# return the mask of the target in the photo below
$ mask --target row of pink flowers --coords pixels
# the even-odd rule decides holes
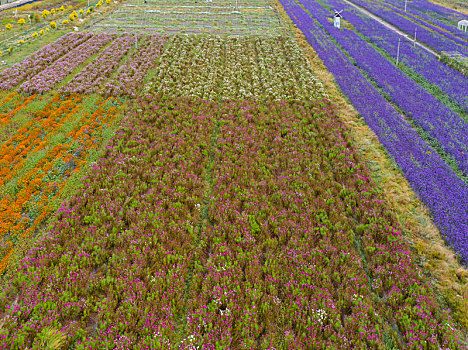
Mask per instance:
[[[122,35],[114,41],[97,57],[93,60],[76,76],[60,89],[61,92],[66,93],[90,93],[95,92],[101,89],[103,84],[114,72],[125,55],[131,50],[134,39],[134,37],[130,35]]]
[[[93,34],[91,38],[72,50],[41,72],[33,76],[19,87],[19,90],[26,93],[43,93],[52,90],[56,85],[62,81],[77,68],[87,60],[100,51],[106,44],[115,39],[116,36],[112,34],[100,33],[102,34]]]
[[[54,64],[54,62],[69,52],[74,48],[80,45],[92,37],[92,34],[72,33],[68,33],[56,41],[45,46],[25,59],[0,73],[0,90],[7,90],[11,89],[27,79],[30,79],[40,72]]]

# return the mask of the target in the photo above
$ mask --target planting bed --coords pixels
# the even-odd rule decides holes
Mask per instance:
[[[120,8],[115,10],[105,19],[95,23],[92,30],[108,32],[137,32],[141,33],[154,32],[168,32],[175,33],[179,32],[207,34],[256,35],[272,36],[277,35],[288,35],[277,14],[273,9],[269,1],[265,0],[251,0],[239,2],[238,7],[235,7],[236,2],[221,2],[217,1],[209,2],[180,2],[171,0],[159,1],[147,1],[143,3],[138,0],[129,0]]]

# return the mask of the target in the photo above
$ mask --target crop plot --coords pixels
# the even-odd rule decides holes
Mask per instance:
[[[252,98],[272,100],[287,99],[314,99],[323,93],[322,87],[313,74],[294,41],[288,38],[234,37],[228,38],[218,37],[205,37],[174,35],[161,56],[160,61],[150,81],[144,91],[150,91],[155,94],[162,94],[173,97],[180,96],[189,96],[212,100]]]
[[[90,34],[78,34],[70,33],[63,36],[50,45],[47,45],[33,54],[26,58],[21,62],[15,64],[11,67],[2,71],[0,75],[0,89],[4,90],[8,90],[13,88],[24,81],[35,77],[39,73],[48,68],[55,63],[72,50],[85,42],[93,36]]]
[[[59,86],[60,92],[65,94],[78,93],[90,93],[99,92],[107,96],[111,95],[131,96],[135,97],[135,93],[151,68],[155,65],[166,41],[167,37],[156,34],[149,36],[140,35],[136,36],[127,34],[118,36],[114,34],[100,33],[96,34],[88,33],[70,33],[39,50],[25,59],[0,73],[1,82],[0,87],[5,95],[13,88],[26,95],[31,94],[43,94]],[[3,109],[10,105],[11,93],[5,99]],[[140,41],[140,50],[134,50],[134,45]],[[19,110],[12,110],[10,115],[15,113]]]
[[[0,270],[4,270],[7,266],[9,258],[16,244],[35,232],[50,214],[51,202],[61,190],[72,174],[80,169],[89,151],[97,146],[102,138],[103,129],[118,113],[121,102],[112,98],[104,99],[86,98],[76,95],[67,100],[57,94],[45,107],[43,111],[37,111],[32,119],[24,125],[6,142],[0,146],[0,169],[1,179],[0,186],[2,197],[0,204]]]
[[[214,34],[255,35],[275,36],[280,35],[289,35],[278,16],[270,5],[268,1],[259,1],[251,0],[240,2],[236,9],[236,3],[215,2],[187,2],[165,1],[161,2],[149,1],[144,2],[133,0],[127,2],[120,8],[114,11],[105,19],[94,24],[94,30],[109,32],[153,32]]]

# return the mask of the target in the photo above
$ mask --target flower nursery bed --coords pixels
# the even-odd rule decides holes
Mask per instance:
[[[450,316],[436,305],[433,295],[416,266],[411,261],[407,246],[392,215],[377,193],[366,169],[359,163],[347,139],[344,127],[335,116],[328,101],[259,103],[247,100],[219,102],[183,97],[175,98],[146,94],[138,100],[75,196],[63,204],[50,231],[26,256],[1,298],[2,313],[5,321],[0,332],[2,346],[13,348],[37,346],[52,336],[60,346],[87,349],[102,347],[147,349],[154,348],[255,348],[359,347],[384,348],[388,346],[415,348],[424,343],[447,348],[462,348],[451,328]]]

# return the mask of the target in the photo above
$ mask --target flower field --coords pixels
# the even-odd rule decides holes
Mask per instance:
[[[86,30],[68,33],[0,72],[0,349],[467,349],[467,330],[415,260],[413,245],[368,167],[330,96],[277,5],[267,0],[250,0],[236,5],[227,2],[153,1],[120,3],[99,18],[95,17]],[[283,7],[333,75],[338,86],[374,133],[389,156],[427,207],[445,242],[458,253],[460,272],[467,260],[468,204],[468,101],[460,84],[467,82],[465,76],[427,55],[422,62],[412,62],[420,53],[416,47],[402,49],[402,66],[396,66],[391,57],[393,34],[348,7],[351,29],[335,30],[327,18],[332,8],[346,5],[339,0],[280,0]],[[455,45],[446,27],[440,36]],[[456,315],[468,315],[457,309]]]
[[[24,107],[30,102],[35,99],[36,95],[26,96],[15,91],[8,93],[3,93],[4,97],[0,95],[1,102],[0,113],[0,125],[3,126],[9,123],[12,117],[20,111]]]
[[[110,96],[115,95],[120,95],[124,96],[135,97],[149,70],[153,68],[156,63],[155,58],[161,55],[161,52],[167,40],[165,36],[155,34],[143,39],[140,34],[137,38],[137,42],[139,42],[139,49],[133,51],[126,63],[121,66],[109,82],[107,82],[104,89],[103,88],[104,93]]]
[[[335,118],[328,102],[275,102],[265,107],[251,101],[218,103],[189,98],[168,99],[147,94],[137,102],[139,112],[131,112],[107,147],[103,157],[84,180],[85,187],[59,210],[57,222],[44,240],[28,254],[2,298],[7,320],[1,331],[3,347],[37,346],[47,332],[55,334],[64,348],[73,344],[78,348],[114,347],[121,348],[170,348],[172,343],[181,348],[228,348],[277,347],[300,348],[328,346],[334,348],[365,347],[385,348],[386,344],[405,344],[414,348],[423,342],[451,348],[460,346],[451,329],[449,315],[435,307],[433,296],[410,260],[406,245],[385,204],[380,200],[366,171],[359,164],[346,138],[343,126]]]
[[[2,79],[0,87],[3,90],[8,90],[13,88],[23,81],[28,80],[35,76],[40,72],[46,69],[74,48],[82,44],[92,36],[88,34],[82,35],[76,35],[71,33],[64,36],[52,44],[46,46],[23,61],[14,65],[10,68],[4,70],[1,74],[1,79]]]
[[[8,263],[8,259],[16,243],[36,230],[50,214],[48,206],[52,198],[59,192],[73,171],[78,170],[90,148],[95,147],[102,134],[102,129],[116,113],[117,102],[110,99],[103,101],[95,101],[92,105],[90,99],[83,101],[82,97],[77,96],[67,100],[57,95],[45,106],[44,110],[36,112],[35,117],[16,132],[8,141],[1,146],[0,154],[3,160],[0,164],[1,180],[0,186],[4,189],[1,204],[0,235],[2,239],[2,245],[0,269],[4,270]],[[77,115],[78,111],[84,113],[81,117]]]
[[[422,129],[421,133],[427,134],[451,159],[455,161],[463,176],[468,176],[468,136],[468,116],[463,121],[463,115],[459,116],[413,81],[402,72],[390,61],[386,59],[356,34],[352,31],[346,30],[337,32],[329,31],[340,46],[349,54],[360,68],[372,77],[373,81],[379,86],[392,102],[399,106],[413,122]],[[327,14],[321,6],[312,1],[307,3],[306,8],[318,14]],[[329,30],[332,26],[325,20],[318,20]],[[468,82],[467,78],[461,77],[463,82]]]
[[[420,23],[433,30],[449,38],[462,44],[467,45],[466,41],[468,40],[468,33],[458,30],[457,23],[464,18],[463,14],[453,10],[425,1],[417,0],[410,3],[408,7],[410,12],[405,14],[408,18],[417,23]],[[387,0],[382,3],[395,9],[405,10],[401,3],[393,0]]]
[[[161,56],[160,63],[156,69],[152,78],[144,90],[170,97],[188,96],[214,100],[219,99],[240,99],[252,97],[270,100],[289,99],[301,99],[320,96],[322,89],[292,40],[285,38],[231,38],[225,39],[213,37],[202,41],[195,36],[188,36],[176,35]],[[287,59],[294,63],[289,65]]]
[[[50,41],[50,37],[55,35],[58,30],[65,33],[75,27],[77,28],[87,24],[90,20],[103,15],[120,2],[113,0],[114,1],[92,0],[89,2],[78,0],[67,0],[63,1],[49,0],[37,1],[7,9],[3,9],[0,13],[0,56],[2,59],[10,60],[12,52],[18,51],[22,51],[33,42],[37,41],[46,42]]]
[[[415,27],[417,30],[418,40],[424,43],[438,52],[447,51],[456,51],[468,57],[468,43],[465,38],[460,38],[460,34],[455,35],[436,26],[432,25],[425,20],[420,20],[411,14],[411,10],[409,15],[397,7],[392,7],[380,2],[371,2],[367,0],[353,0],[353,2],[365,8],[371,12],[377,14],[391,24],[410,35],[414,35]]]
[[[441,62],[436,57],[425,51],[415,47],[411,42],[404,40],[400,46],[400,66],[406,66],[413,71],[412,76],[421,75],[437,90],[439,96],[444,94],[467,111],[468,111],[468,98],[465,87],[466,77],[459,72],[447,66]],[[398,35],[379,23],[359,13],[355,8],[340,1],[329,1],[328,6],[337,6],[346,10],[346,17],[366,40],[373,44],[393,58],[398,49]]]

